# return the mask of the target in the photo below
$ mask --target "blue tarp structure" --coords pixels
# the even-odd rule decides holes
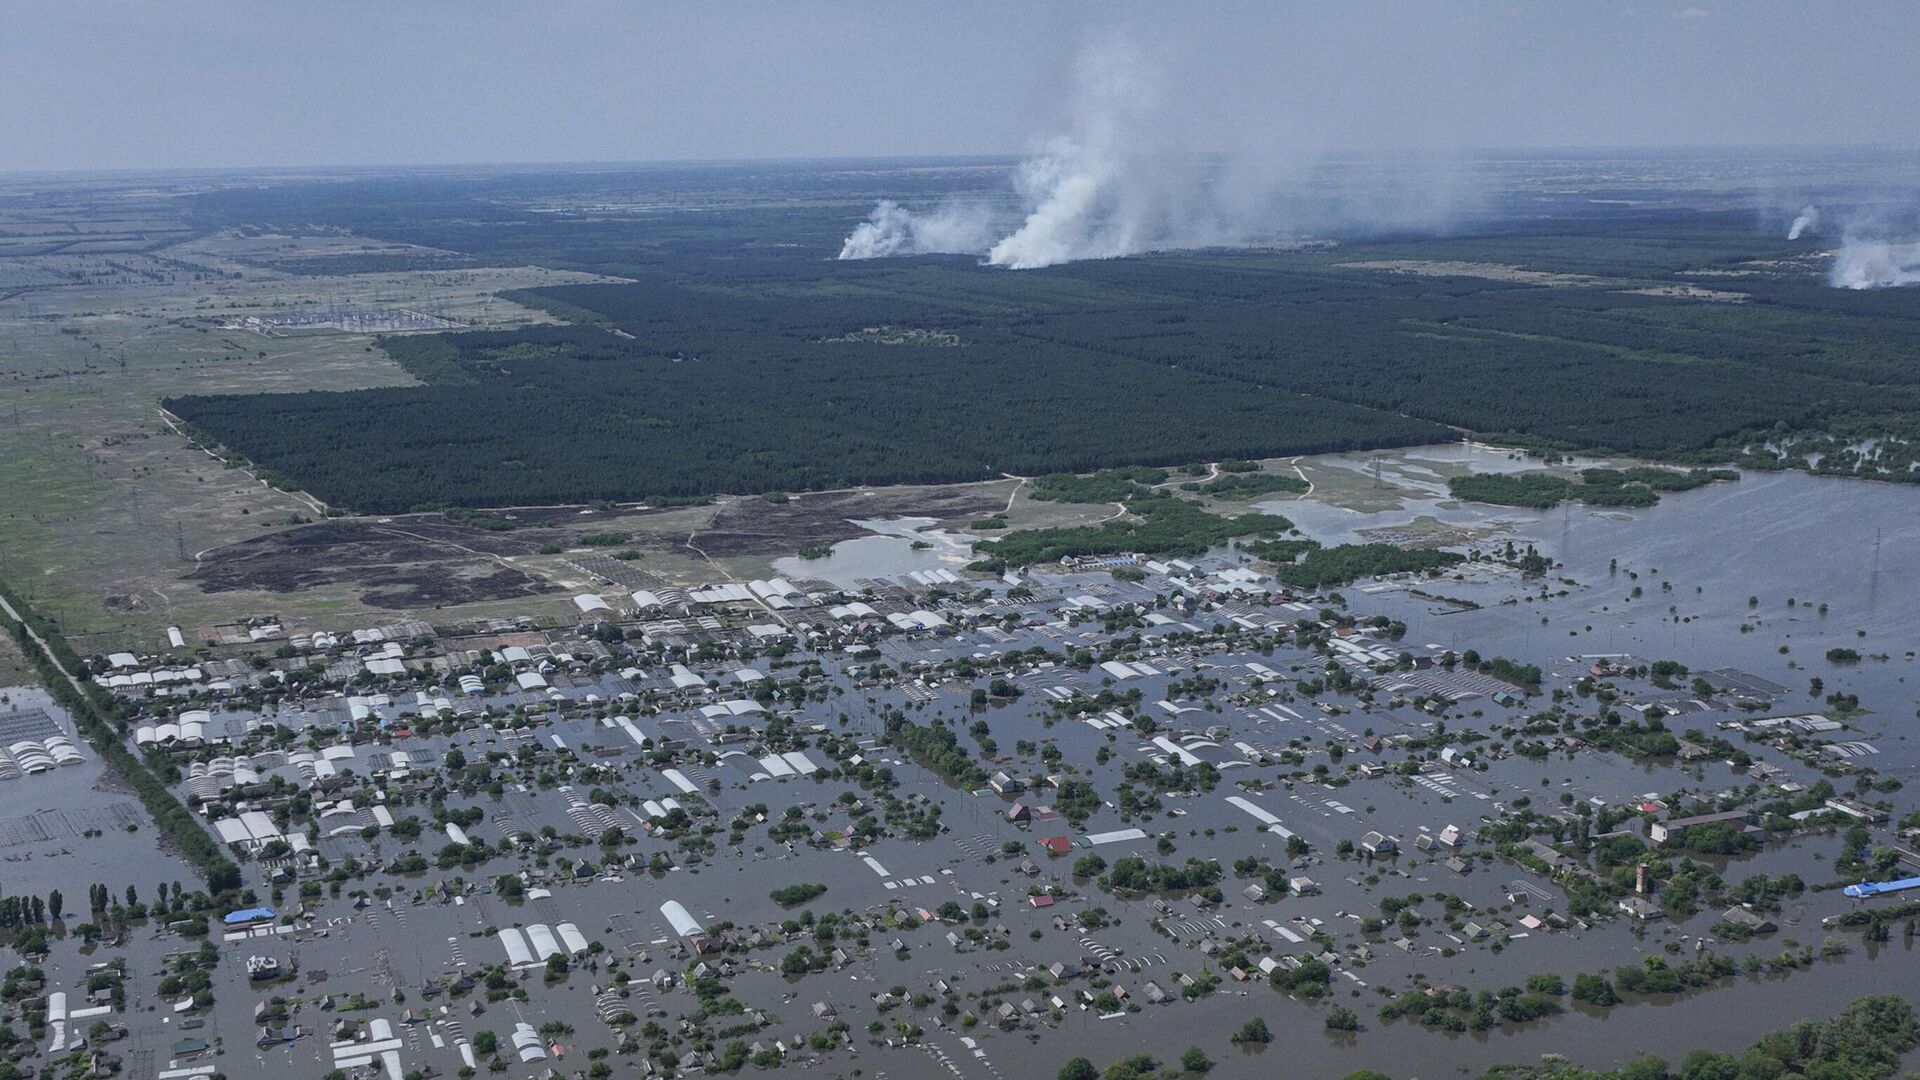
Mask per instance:
[[[1920,877],[1911,877],[1885,882],[1863,882],[1845,887],[1842,892],[1849,897],[1859,899],[1877,895],[1899,892],[1920,887]]]
[[[228,926],[271,920],[277,916],[274,909],[267,907],[258,907],[234,911],[224,916],[223,921]]]

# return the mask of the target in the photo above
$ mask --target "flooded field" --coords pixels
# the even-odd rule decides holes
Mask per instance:
[[[854,520],[850,523],[874,534],[834,543],[829,554],[818,558],[782,558],[773,563],[776,573],[819,579],[844,588],[861,588],[863,582],[909,575],[916,571],[942,570],[961,571],[975,558],[970,545],[976,538],[937,528],[937,518],[911,518]]]

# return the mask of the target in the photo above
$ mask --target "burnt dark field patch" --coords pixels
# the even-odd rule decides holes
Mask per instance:
[[[548,591],[541,581],[478,550],[464,551],[443,541],[411,534],[403,528],[319,523],[272,534],[207,552],[191,578],[204,592],[251,591],[291,593],[314,589],[356,590],[360,602],[375,608],[412,609],[532,596]]]

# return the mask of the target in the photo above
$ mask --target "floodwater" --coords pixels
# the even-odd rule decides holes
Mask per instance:
[[[1550,597],[1509,577],[1444,578],[1419,585],[1426,591],[1482,604],[1465,612],[1395,590],[1364,587],[1364,606],[1406,621],[1409,640],[1544,663],[1558,657],[1627,653],[1646,659],[1676,658],[1696,669],[1732,666],[1798,689],[1819,675],[1824,693],[1804,699],[1812,712],[1828,691],[1855,692],[1888,722],[1913,716],[1915,669],[1911,652],[1920,641],[1920,494],[1902,485],[1788,473],[1745,473],[1740,481],[1664,496],[1658,506],[1639,510],[1593,509],[1570,504],[1542,512],[1416,497],[1392,512],[1362,513],[1304,499],[1264,504],[1292,518],[1303,532],[1326,543],[1359,542],[1363,530],[1404,525],[1422,516],[1469,528],[1497,530],[1478,547],[1532,544],[1561,565],[1545,581]],[[1854,649],[1869,658],[1858,664],[1832,665],[1824,654],[1836,646]],[[1459,447],[1456,452],[1504,461],[1506,457]]]
[[[0,887],[11,893],[61,891],[65,897],[84,897],[91,883],[135,881],[143,887],[155,881],[198,881],[196,871],[177,855],[159,849],[157,833],[146,810],[116,772],[107,768],[91,745],[75,733],[70,715],[39,687],[0,687],[0,723],[17,710],[40,710],[52,717],[84,757],[80,763],[0,782]]]
[[[774,572],[790,577],[816,578],[844,588],[859,588],[864,580],[885,577],[901,577],[915,571],[946,569],[959,573],[973,558],[971,547],[974,538],[934,527],[939,523],[933,518],[903,518],[878,520],[855,520],[851,523],[876,534],[835,543],[830,554],[817,560],[791,557],[774,561]],[[929,546],[915,549],[916,542]]]
[[[1524,795],[1540,808],[1576,800],[1616,805],[1647,792],[1712,791],[1747,781],[1720,762],[1683,770],[1592,752],[1322,785],[1234,763],[1241,740],[1267,755],[1292,745],[1315,763],[1359,760],[1357,736],[1430,731],[1432,718],[1409,708],[1283,694],[1290,718],[1238,704],[1182,713],[1171,727],[1230,731],[1208,754],[1224,771],[1216,791],[1165,798],[1162,812],[1127,818],[1110,801],[1079,828],[1055,820],[1020,829],[1005,818],[1011,798],[956,790],[880,741],[882,706],[965,725],[983,719],[1016,773],[1040,768],[1017,740],[1051,741],[1107,795],[1156,748],[1136,736],[1050,715],[1048,690],[1095,694],[1112,682],[1100,672],[1049,666],[1012,676],[1025,696],[977,713],[968,706],[969,681],[874,687],[855,682],[845,658],[821,657],[829,697],[788,710],[796,724],[851,735],[867,759],[895,771],[902,796],[940,800],[949,832],[922,843],[886,838],[855,854],[776,842],[756,823],[704,861],[661,875],[635,871],[579,882],[536,876],[553,894],[516,904],[479,892],[454,905],[415,892],[449,872],[375,880],[400,889],[363,910],[329,898],[303,933],[223,950],[221,988],[229,1073],[315,1075],[334,1063],[322,1038],[263,1053],[246,1046],[244,955],[255,948],[301,961],[300,993],[387,992],[503,960],[493,927],[571,920],[639,975],[688,965],[659,906],[675,899],[706,927],[727,921],[774,935],[752,958],[773,966],[785,951],[769,889],[802,880],[831,885],[816,909],[871,912],[990,899],[1011,949],[955,951],[942,924],[874,932],[873,948],[842,969],[790,981],[767,969],[741,970],[728,987],[775,1019],[765,1038],[817,1031],[808,1006],[827,1001],[855,1027],[858,1056],[832,1055],[828,1071],[911,1076],[953,1074],[928,1048],[874,1048],[862,1033],[878,991],[947,981],[970,996],[1103,949],[1136,965],[1112,977],[1135,994],[1213,965],[1200,943],[1255,936],[1279,954],[1301,951],[1273,927],[1324,928],[1347,950],[1359,944],[1358,919],[1389,896],[1454,894],[1506,928],[1503,948],[1459,940],[1431,898],[1410,952],[1376,939],[1372,959],[1344,961],[1333,999],[1359,1011],[1366,1029],[1356,1038],[1325,1033],[1324,1007],[1300,1004],[1257,982],[1227,982],[1202,1005],[1172,1004],[1105,1021],[1073,1007],[1059,1026],[1030,1035],[943,1026],[936,1011],[908,1011],[963,1077],[1048,1075],[1076,1054],[1104,1063],[1140,1050],[1169,1061],[1198,1044],[1222,1065],[1215,1075],[1339,1076],[1364,1066],[1407,1080],[1478,1073],[1489,1064],[1557,1053],[1603,1068],[1651,1051],[1675,1059],[1698,1047],[1739,1050],[1761,1034],[1873,992],[1920,994],[1920,969],[1903,939],[1873,948],[1849,933],[1846,959],[1771,978],[1739,977],[1693,995],[1456,1037],[1376,1017],[1376,1004],[1417,977],[1478,990],[1518,984],[1530,973],[1603,971],[1653,952],[1690,955],[1718,917],[1713,909],[1639,928],[1618,920],[1583,930],[1523,934],[1508,883],[1525,878],[1544,890],[1534,909],[1566,910],[1560,890],[1507,861],[1476,861],[1464,876],[1421,853],[1373,863],[1336,856],[1337,845],[1375,829],[1403,841],[1456,823],[1469,833]],[[1445,499],[1441,466],[1515,467],[1505,455],[1462,446],[1407,452],[1393,479],[1422,489],[1398,510],[1363,515],[1307,499],[1270,504],[1327,543],[1427,516],[1534,543],[1565,566],[1540,583],[1480,570],[1420,587],[1482,604],[1474,610],[1409,594],[1405,583],[1372,583],[1345,590],[1355,612],[1404,618],[1409,639],[1548,664],[1572,655],[1613,651],[1746,670],[1791,688],[1779,711],[1822,705],[1804,694],[1809,676],[1860,694],[1882,772],[1912,767],[1915,750],[1899,740],[1914,706],[1908,656],[1920,618],[1920,517],[1906,488],[1780,473],[1670,496],[1646,511],[1518,510],[1457,504]],[[1159,833],[1177,846],[1162,858],[1286,859],[1284,842],[1226,799],[1249,797],[1313,846],[1299,870],[1322,884],[1320,895],[1254,902],[1230,874],[1219,909],[1118,899],[1069,874],[1073,856],[1022,875],[1000,845],[1031,853],[1036,836],[1142,827],[1149,835],[1098,848],[1103,856],[1155,855]],[[602,770],[571,784],[609,784],[638,799],[679,794],[609,722],[577,714],[550,717],[527,739],[478,728],[453,737],[394,736],[391,745],[430,765],[456,744],[474,761],[491,749],[569,747]],[[783,560],[779,572],[845,583],[965,564],[968,538],[908,519],[860,523],[872,532],[817,560]],[[829,807],[853,783],[825,778],[760,781],[693,755],[684,766],[720,823],[798,807],[840,819]],[[1247,663],[1312,674],[1324,659],[1283,645],[1270,654],[1190,653],[1150,638],[1141,650],[1160,673],[1127,682],[1148,704],[1175,695],[1174,680],[1205,671],[1248,693]],[[881,655],[897,664],[1045,645],[1058,653],[1100,644],[1097,623],[885,640]],[[521,769],[500,798],[453,799],[487,811],[469,833],[499,844],[509,818],[523,830],[579,831],[565,799],[532,776],[546,764]],[[54,876],[69,897],[91,882],[191,877],[150,867],[150,825],[91,841],[101,853]],[[438,1013],[406,1050],[407,1065],[457,1069],[461,1029],[508,1031],[522,1010],[503,1001],[482,1018]],[[613,1042],[591,1011],[592,970],[534,996],[526,1017],[567,1019],[574,1054]],[[1738,959],[1823,940],[1819,919],[1852,905],[1835,891],[1788,902],[1776,935],[1713,948]],[[1815,834],[1713,867],[1728,880],[1793,871],[1816,883],[1836,844]],[[1102,574],[1034,575],[1041,590],[1147,603],[1166,582],[1121,583]],[[29,814],[50,799],[100,799],[79,783],[66,792],[28,780],[0,783],[0,818]],[[721,751],[691,707],[675,707],[640,724]],[[318,842],[331,858],[439,847],[349,834]],[[1228,1036],[1253,1015],[1266,1017],[1277,1042],[1259,1052],[1231,1049]],[[1490,727],[1528,712],[1476,698],[1452,726]],[[611,676],[554,679],[568,698],[642,688]],[[1095,931],[1054,929],[1050,919],[1100,905],[1118,921]],[[636,989],[636,1010],[691,1008],[687,991]],[[127,949],[145,972],[175,940],[137,936]],[[1769,746],[1754,755],[1806,784],[1818,774]],[[1836,667],[1823,654],[1840,643],[1889,658]],[[55,983],[74,986],[85,958],[56,950]],[[1027,890],[1052,883],[1070,891],[1053,909],[1032,909]],[[1086,988],[1084,979],[1057,990],[1003,992],[1009,1002]],[[514,858],[465,875],[482,881],[525,865]],[[633,853],[664,851],[666,842],[636,834]],[[1704,711],[1674,724],[1709,726],[1720,715]],[[1208,618],[1270,611],[1239,603]],[[134,870],[106,872],[99,858],[127,859]]]
[[[16,710],[35,709],[42,709],[65,718],[65,711],[55,704],[50,694],[43,688],[37,685],[23,685],[19,686],[0,686],[0,715]]]
[[[1687,589],[1688,609],[1746,616],[1746,597],[1757,594],[1764,610],[1791,597],[1810,604],[1829,602],[1834,616],[1848,618],[1848,630],[1911,628],[1920,604],[1920,494],[1905,485],[1784,473],[1746,473],[1741,480],[1663,496],[1659,506],[1638,510],[1596,509],[1570,504],[1544,511],[1456,502],[1443,496],[1407,498],[1400,509],[1368,513],[1306,499],[1272,501],[1260,506],[1290,517],[1306,534],[1327,543],[1361,542],[1360,531],[1408,524],[1423,516],[1469,528],[1498,530],[1490,545],[1510,537],[1518,544],[1532,543],[1564,565],[1564,575],[1591,584],[1607,578],[1611,559],[1623,570],[1657,571]],[[1513,464],[1506,455],[1460,446],[1421,449],[1435,460],[1470,461],[1476,471],[1500,471]]]
[[[989,1044],[1004,1075],[1048,1075],[1071,1057],[1082,1054],[1102,1065],[1138,1047],[1172,1062],[1190,1045],[1199,1045],[1222,1066],[1211,1075],[1337,1077],[1362,1068],[1380,1071],[1398,1080],[1435,1080],[1440,1077],[1477,1075],[1495,1063],[1537,1063],[1543,1055],[1560,1054],[1588,1068],[1615,1068],[1645,1054],[1661,1055],[1674,1064],[1695,1048],[1739,1053],[1761,1036],[1805,1018],[1832,1015],[1859,996],[1884,993],[1920,994],[1920,975],[1911,946],[1894,941],[1869,958],[1864,951],[1782,977],[1740,977],[1703,992],[1580,1014],[1577,1005],[1561,1018],[1478,1033],[1447,1036],[1407,1021],[1382,1022],[1373,1013],[1374,998],[1344,1001],[1362,1015],[1364,1030],[1355,1037],[1324,1031],[1324,1007],[1304,1005],[1260,985],[1226,984],[1218,994],[1245,993],[1244,1001],[1222,1000],[1202,1009],[1151,1006],[1122,1020],[1103,1021],[1082,1013],[1035,1043],[999,1040]],[[1265,1017],[1276,1040],[1263,1050],[1241,1050],[1228,1045],[1233,1032],[1255,1015]],[[952,1038],[936,1032],[933,1038],[951,1044]]]

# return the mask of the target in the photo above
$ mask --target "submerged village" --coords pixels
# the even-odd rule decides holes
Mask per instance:
[[[1234,547],[1191,560],[1102,556],[1001,573],[935,568],[840,584],[799,575],[675,588],[615,559],[581,557],[597,587],[559,613],[446,625],[415,621],[293,634],[271,619],[172,629],[149,650],[77,658],[75,695],[8,691],[0,784],[39,787],[48,810],[4,822],[5,1037],[10,1076],[668,1076],[807,1066],[835,1075],[1049,1076],[1070,1058],[1133,1059],[1195,1072],[1228,1055],[1264,1055],[1282,1071],[1339,1072],[1354,1047],[1549,1031],[1637,1008],[1695,1008],[1788,978],[1839,985],[1883,952],[1912,947],[1920,869],[1887,725],[1859,696],[1703,658],[1556,645],[1546,631],[1438,641],[1440,618],[1680,594],[1656,567],[1611,566],[1596,585],[1526,544],[1434,558],[1426,569],[1311,590],[1286,585]],[[188,812],[155,830],[75,722],[80,701]],[[1725,625],[1742,642],[1827,613],[1787,598],[1754,598]],[[1864,646],[1804,659],[1808,667],[1878,665],[1893,686],[1914,657]],[[1488,1060],[1553,1050],[1567,1034],[1490,1047]]]

